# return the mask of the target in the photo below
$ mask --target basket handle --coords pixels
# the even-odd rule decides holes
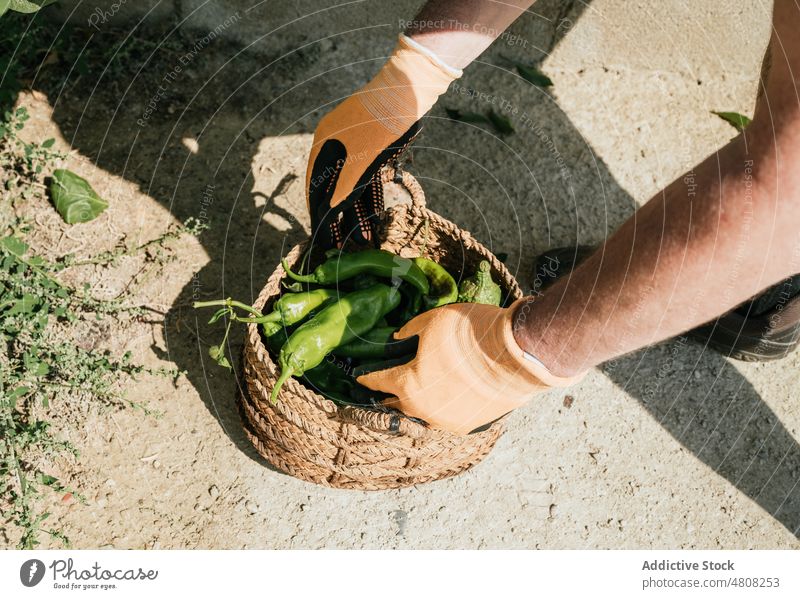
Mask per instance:
[[[382,182],[387,183],[391,182],[396,183],[404,187],[411,197],[411,205],[415,208],[425,208],[426,204],[425,194],[420,184],[413,175],[399,167],[387,166],[381,173]]]

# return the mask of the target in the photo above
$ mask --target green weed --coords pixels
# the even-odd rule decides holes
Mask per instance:
[[[107,351],[82,347],[78,331],[86,324],[106,317],[125,323],[143,315],[146,309],[132,301],[132,288],[148,270],[156,274],[173,256],[169,243],[185,235],[197,235],[204,227],[193,221],[172,228],[153,240],[132,247],[121,242],[112,250],[83,259],[68,255],[50,261],[34,253],[24,239],[32,225],[17,213],[20,203],[32,200],[46,203],[43,178],[63,155],[52,150],[51,139],[40,144],[23,142],[18,136],[29,116],[23,108],[7,112],[0,124],[0,188],[4,210],[0,215],[0,517],[6,525],[6,537],[15,539],[18,548],[34,548],[46,534],[69,547],[69,540],[60,530],[46,526],[50,512],[42,506],[69,492],[75,500],[84,501],[78,490],[70,489],[48,471],[56,458],[79,459],[79,450],[54,432],[54,425],[65,426],[64,407],[132,407],[153,415],[151,407],[131,401],[123,393],[121,382],[142,375],[177,377],[175,369],[150,369],[134,362],[129,352],[119,357]],[[110,300],[92,297],[88,284],[77,288],[64,283],[58,276],[69,268],[90,265],[112,268],[124,257],[139,256],[144,265],[118,296]]]

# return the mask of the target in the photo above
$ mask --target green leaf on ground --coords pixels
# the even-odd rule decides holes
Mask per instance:
[[[0,244],[6,250],[13,255],[19,257],[23,256],[29,248],[28,244],[27,244],[17,237],[13,236],[7,236],[0,239]]]
[[[17,12],[24,13],[32,13],[37,11],[44,7],[57,1],[58,0],[10,0],[10,9]]]
[[[736,112],[712,111],[711,112],[727,122],[736,129],[741,132],[751,123],[752,119]]]
[[[67,224],[88,222],[94,219],[108,207],[108,202],[99,196],[85,179],[66,169],[58,169],[53,172],[52,182],[50,186],[51,197],[57,210]]]
[[[10,316],[18,314],[27,314],[32,312],[39,302],[38,298],[34,295],[25,292],[22,297],[14,301],[5,313],[6,316]]]
[[[464,122],[479,123],[488,123],[489,119],[485,116],[481,114],[472,112],[463,112],[457,109],[445,108],[446,113],[450,119]]]
[[[549,87],[553,85],[552,80],[547,76],[534,67],[530,67],[519,63],[514,63],[519,74],[525,79],[537,87]]]
[[[488,113],[489,120],[494,128],[501,134],[509,134],[514,132],[513,126],[510,120],[504,115],[495,112],[491,109]]]

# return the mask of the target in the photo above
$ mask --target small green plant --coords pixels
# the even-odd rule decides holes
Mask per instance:
[[[30,117],[25,107],[19,107],[13,110],[6,111],[0,121],[0,168],[3,172],[3,190],[13,195],[19,195],[23,199],[31,198],[41,193],[45,188],[42,182],[47,167],[58,160],[66,158],[66,155],[53,149],[55,140],[51,138],[40,143],[34,142],[26,142],[18,136]]]
[[[0,124],[0,188],[6,210],[0,213],[0,517],[8,525],[6,535],[16,536],[19,549],[36,547],[45,533],[69,547],[69,540],[61,531],[48,526],[47,493],[84,501],[77,489],[70,489],[48,471],[55,458],[78,459],[80,450],[53,431],[68,424],[65,407],[86,409],[132,407],[153,415],[149,406],[130,401],[121,388],[121,381],[142,375],[177,376],[175,369],[150,369],[134,362],[129,352],[118,357],[108,351],[81,346],[80,337],[81,325],[103,318],[112,318],[121,323],[143,316],[145,308],[131,302],[133,284],[142,280],[143,272],[158,272],[172,257],[168,243],[187,234],[196,235],[205,228],[195,221],[173,227],[152,241],[130,247],[121,242],[115,249],[85,258],[68,255],[50,261],[35,253],[24,239],[31,226],[19,212],[20,203],[33,200],[45,205],[45,188],[41,179],[63,155],[53,150],[52,139],[40,144],[23,142],[18,135],[29,116],[23,107],[6,113]],[[91,265],[113,268],[124,257],[139,256],[145,264],[119,295],[112,299],[93,298],[88,285],[68,286],[59,278],[61,273],[73,267]]]
[[[51,433],[51,421],[59,418],[60,411],[66,405],[129,407],[140,409],[146,414],[154,413],[148,406],[129,400],[120,389],[120,377],[136,378],[140,374],[174,377],[179,373],[172,369],[150,369],[133,362],[129,352],[117,357],[107,351],[81,348],[75,332],[81,322],[106,317],[122,320],[138,317],[145,312],[140,306],[127,304],[124,297],[107,300],[92,298],[87,288],[77,289],[64,285],[54,275],[73,264],[111,264],[120,257],[134,255],[143,247],[164,249],[164,242],[199,229],[192,224],[171,231],[156,240],[125,253],[111,253],[95,260],[81,261],[68,260],[49,262],[31,253],[26,243],[13,234],[0,238],[0,346],[3,350],[0,354],[0,476],[2,491],[3,516],[20,530],[19,548],[31,548],[39,544],[39,533],[46,533],[68,544],[68,539],[58,531],[43,527],[49,513],[36,511],[46,487],[57,493],[70,493],[81,501],[79,492],[67,488],[44,468],[50,458],[63,455],[80,456],[76,447]]]

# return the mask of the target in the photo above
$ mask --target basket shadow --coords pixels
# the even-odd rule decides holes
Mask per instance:
[[[133,181],[180,221],[205,213],[211,228],[199,236],[209,260],[182,289],[165,318],[163,331],[167,349],[161,355],[186,373],[205,405],[234,444],[249,458],[268,465],[255,451],[243,431],[236,404],[236,395],[243,386],[238,370],[244,330],[235,330],[228,344],[236,378],[222,371],[206,356],[212,331],[191,308],[192,300],[231,297],[251,303],[287,248],[304,239],[307,232],[282,199],[302,186],[307,137],[326,108],[364,82],[393,41],[384,34],[376,60],[354,66],[346,73],[325,71],[333,63],[354,65],[364,58],[312,45],[273,60],[241,54],[241,48],[214,43],[218,58],[194,62],[181,70],[181,85],[171,87],[142,127],[138,124],[157,84],[175,63],[174,55],[157,56],[144,70],[131,68],[126,86],[99,87],[104,65],[98,65],[96,79],[84,74],[63,87],[38,79],[34,87],[57,99],[52,118],[75,149],[111,174]],[[551,246],[600,241],[636,209],[635,201],[620,187],[601,159],[574,163],[571,190],[549,194],[546,179],[543,193],[534,197],[525,187],[530,173],[526,161],[542,171],[560,169],[556,157],[541,141],[524,142],[525,161],[503,166],[503,181],[474,175],[475,165],[497,165],[497,152],[506,152],[503,139],[433,116],[417,150],[414,171],[429,194],[429,207],[471,231],[494,252],[506,250],[490,240],[508,238],[507,221],[522,231],[538,230],[537,236],[523,236],[509,268],[525,283],[535,255]],[[605,371],[693,454],[773,516],[795,535],[800,525],[800,508],[795,491],[800,455],[796,442],[745,378],[721,357],[686,345],[674,360],[674,370],[659,378],[656,392],[647,378],[631,374],[656,365],[669,343],[619,360]],[[586,145],[577,129],[554,103],[542,103],[532,108],[539,122],[548,122],[562,144]],[[272,156],[269,191],[247,191],[266,178],[256,157],[264,152],[263,139],[276,155]],[[513,199],[530,203],[524,212],[510,209],[506,215],[491,199],[522,186]],[[475,210],[453,208],[454,192],[473,199]],[[457,152],[465,174],[458,189],[447,183],[458,179],[458,168],[449,149]],[[197,152],[186,151],[180,140],[187,136],[197,141]],[[560,14],[555,1],[536,9]],[[544,49],[558,42],[556,34],[539,42]],[[744,416],[744,429],[730,422],[736,414]],[[469,153],[459,146],[464,138],[472,141]],[[605,214],[598,215],[598,196],[604,199]],[[213,202],[200,204],[210,188]],[[688,377],[702,365],[701,378]],[[571,18],[576,19],[582,9],[579,2]],[[291,140],[298,132],[307,135],[303,140]],[[728,401],[719,401],[713,393],[723,393]],[[190,49],[192,39],[178,39]],[[754,460],[767,467],[753,469]]]

